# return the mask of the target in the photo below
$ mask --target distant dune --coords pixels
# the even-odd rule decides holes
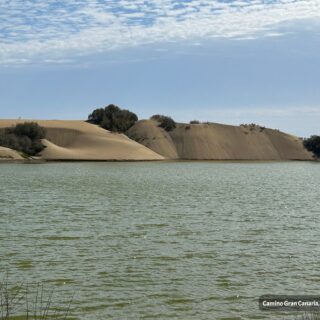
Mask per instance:
[[[299,138],[279,131],[256,126],[236,126],[217,124],[213,123],[207,124],[178,124],[176,129],[170,132],[158,127],[157,122],[150,120],[141,120],[128,130],[127,135],[132,139],[142,144],[168,159],[209,160],[311,160],[313,155],[304,149],[302,142]]]
[[[47,146],[40,155],[40,159],[49,160],[163,160],[162,156],[147,148],[143,145],[132,140],[123,134],[112,133],[97,126],[83,121],[51,120],[0,120],[0,128],[13,126],[18,123],[22,123],[26,121],[34,121],[46,129],[46,138],[42,142]]]
[[[2,147],[0,145],[0,161],[15,160],[23,160],[24,158],[16,151],[8,148]]]

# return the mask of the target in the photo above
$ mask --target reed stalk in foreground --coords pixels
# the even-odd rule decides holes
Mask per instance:
[[[52,305],[53,297],[53,290],[46,294],[43,285],[37,285],[35,291],[31,291],[28,285],[19,284],[10,286],[7,277],[5,281],[0,282],[0,320],[36,320],[57,319],[70,319],[69,315],[72,299],[69,301],[67,308],[55,307]],[[31,300],[29,296],[33,297]]]

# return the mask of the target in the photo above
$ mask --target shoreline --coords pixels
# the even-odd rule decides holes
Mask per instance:
[[[298,162],[308,162],[315,163],[320,162],[319,159],[310,160],[292,159],[281,160],[277,159],[265,159],[261,160],[257,159],[165,159],[163,160],[159,159],[151,160],[147,159],[143,160],[134,160],[130,159],[126,160],[111,159],[105,160],[99,160],[71,159],[48,159],[50,160],[42,159],[0,159],[0,164],[39,164],[62,163],[146,163],[144,162],[153,163],[203,163],[201,162],[210,163],[275,163]]]

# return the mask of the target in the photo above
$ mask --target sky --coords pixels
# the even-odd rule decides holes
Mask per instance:
[[[320,133],[320,0],[112,0],[0,0],[0,118],[49,119],[85,119],[92,110],[112,103],[135,112],[141,118],[147,118],[156,113],[168,115],[180,122],[195,120],[232,124],[255,123],[288,132],[303,137]]]

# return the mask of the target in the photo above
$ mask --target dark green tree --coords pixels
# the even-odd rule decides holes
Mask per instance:
[[[304,139],[303,142],[304,146],[307,150],[311,152],[318,158],[320,158],[320,136],[314,135],[309,138]]]
[[[100,109],[95,109],[89,116],[88,118],[89,122],[95,123],[96,124],[100,124],[103,120],[104,116],[105,112],[104,114],[104,109],[102,108],[98,108]]]
[[[129,128],[133,126],[138,119],[136,114],[128,110],[122,109],[115,105],[111,104],[103,109],[102,108],[94,110],[89,116],[88,119],[89,122],[99,125],[103,128],[111,131],[118,132],[126,132]]]

